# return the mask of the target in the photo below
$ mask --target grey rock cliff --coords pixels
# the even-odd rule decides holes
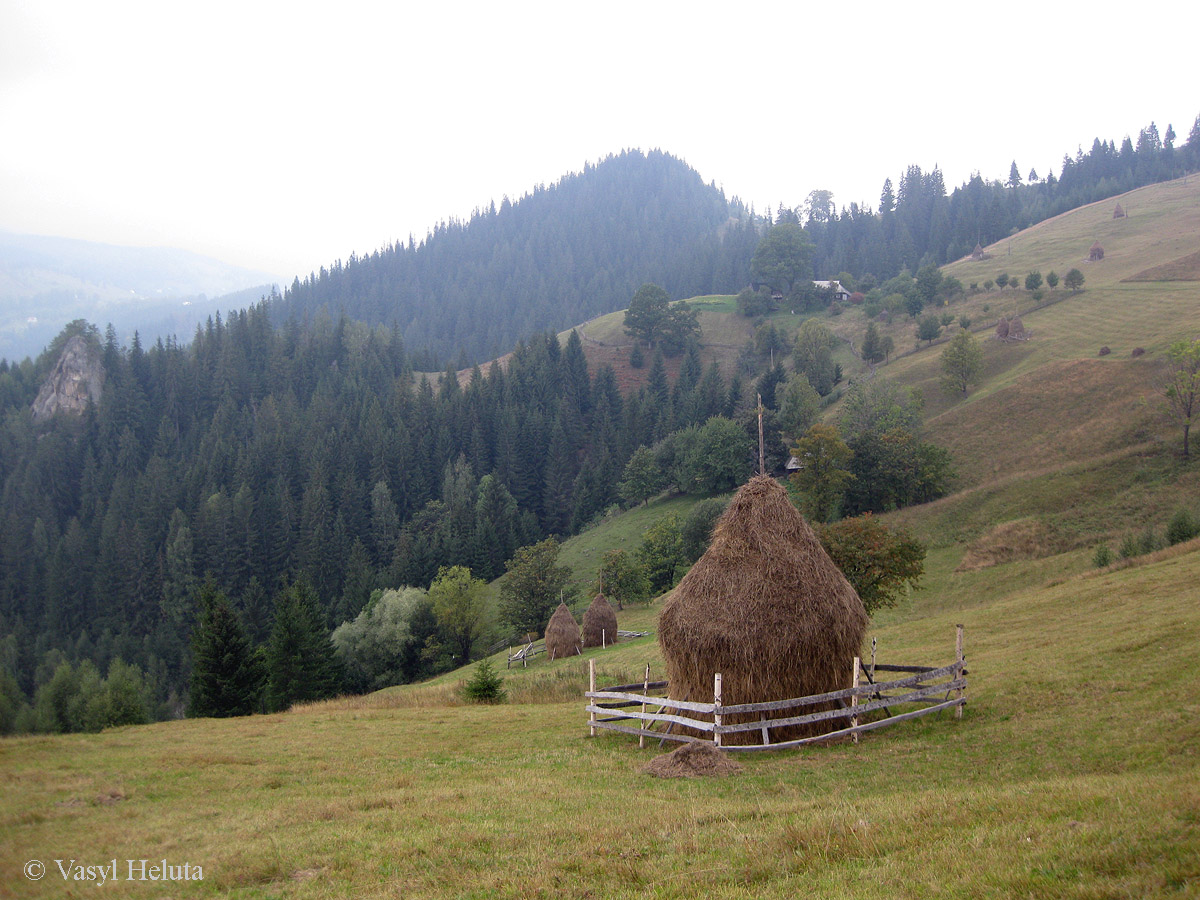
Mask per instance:
[[[102,392],[105,373],[97,352],[81,336],[75,335],[67,341],[54,368],[39,392],[32,406],[32,414],[35,422],[42,422],[61,412],[73,414],[81,414],[89,402],[98,403]]]

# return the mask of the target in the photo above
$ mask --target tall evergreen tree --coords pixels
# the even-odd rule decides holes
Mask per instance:
[[[274,620],[266,648],[266,704],[269,711],[285,710],[296,702],[324,699],[335,695],[341,688],[342,677],[339,665],[319,608],[317,594],[304,579],[298,579],[276,596]]]
[[[213,579],[208,579],[198,591],[196,601],[202,611],[193,638],[193,659],[188,715],[195,717],[222,717],[248,715],[261,709],[264,674],[262,662],[253,648],[237,615],[225,594],[218,590]]]

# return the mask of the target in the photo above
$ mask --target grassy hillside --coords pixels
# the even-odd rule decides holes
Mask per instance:
[[[123,897],[793,897],[799,889],[819,896],[958,897],[1193,897],[1200,886],[1200,685],[1186,674],[1200,662],[1200,553],[1193,548],[1141,567],[1097,573],[968,608],[950,609],[877,629],[883,659],[938,662],[952,656],[952,625],[966,623],[972,699],[963,721],[932,718],[867,735],[863,742],[743,758],[744,773],[725,780],[658,781],[638,771],[659,750],[615,734],[588,739],[581,702],[466,707],[384,704],[388,694],[245,719],[186,721],[86,735],[11,739],[0,742],[0,769],[6,782],[0,857],[7,897],[83,896],[89,887],[64,885],[52,859],[64,857],[95,863],[144,857],[203,866],[204,881],[171,885],[124,881],[108,888]],[[17,874],[33,858],[51,866],[44,881],[36,885]],[[608,651],[638,665],[654,651],[645,645]],[[577,661],[544,665],[569,671]]]

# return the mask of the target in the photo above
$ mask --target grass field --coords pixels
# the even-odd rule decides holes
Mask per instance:
[[[1189,675],[1200,657],[1200,553],[1192,549],[1140,567],[1107,571],[997,598],[991,603],[911,616],[877,629],[883,660],[940,662],[951,657],[953,623],[966,624],[972,700],[962,721],[935,717],[865,736],[862,742],[741,759],[746,771],[724,780],[654,780],[638,771],[657,751],[615,734],[588,739],[580,701],[466,707],[442,705],[426,687],[425,706],[341,701],[261,717],[177,722],[89,735],[8,739],[0,743],[4,791],[0,867],[6,896],[237,897],[793,897],[1188,897],[1200,891],[1200,683]],[[203,867],[202,883],[67,884],[53,867],[57,857],[95,864],[144,858]],[[509,683],[580,668],[578,661],[562,661],[512,675]],[[610,649],[638,669],[654,644]],[[45,861],[52,870],[36,885],[19,874],[31,858]]]

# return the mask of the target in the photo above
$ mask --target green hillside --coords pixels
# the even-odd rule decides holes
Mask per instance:
[[[1200,629],[1194,611],[1200,595],[1200,554],[1193,546],[1141,567],[1103,572],[873,629],[885,660],[938,662],[951,655],[953,624],[966,624],[972,697],[963,721],[928,719],[869,735],[860,743],[741,758],[746,771],[729,779],[657,781],[638,771],[658,750],[619,735],[588,739],[581,702],[576,701],[477,707],[452,706],[429,693],[421,706],[385,702],[397,692],[244,719],[182,721],[88,735],[16,738],[0,742],[0,767],[6,780],[0,855],[9,897],[79,896],[85,885],[64,884],[52,860],[62,856],[96,864],[148,855],[203,868],[204,881],[170,885],[176,897],[793,897],[799,889],[822,896],[957,897],[1193,897],[1200,881],[1200,800],[1196,753],[1200,691],[1187,673],[1200,663]],[[125,880],[109,889],[131,898],[164,896],[162,883]],[[654,655],[651,643],[608,651],[637,666]],[[50,871],[37,885],[16,874],[28,860],[44,860]],[[567,659],[541,668],[572,670],[580,664]]]

